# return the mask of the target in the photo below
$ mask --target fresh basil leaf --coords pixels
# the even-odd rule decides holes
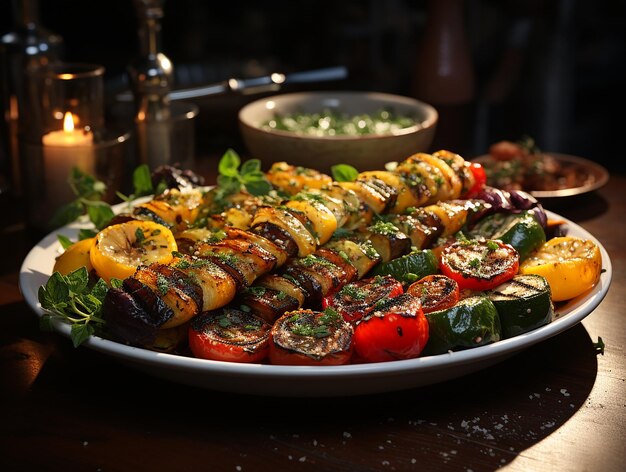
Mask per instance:
[[[97,229],[101,229],[105,227],[111,220],[115,215],[113,211],[109,205],[104,202],[99,201],[95,202],[89,202],[87,205],[87,212],[90,220],[94,225]]]
[[[121,288],[123,284],[123,280],[116,278],[111,278],[110,280],[110,284],[112,288]]]
[[[96,236],[97,235],[97,231],[92,230],[83,228],[84,229],[80,229],[78,235],[78,239],[81,240],[88,239]]]
[[[239,180],[235,177],[222,175],[217,176],[217,183],[220,188],[227,194],[238,192],[241,188],[241,184]]]
[[[91,293],[83,295],[78,297],[79,302],[88,313],[95,314],[99,312],[102,305],[102,301],[92,294]]]
[[[51,310],[55,303],[50,294],[46,289],[45,286],[40,286],[38,290],[38,300],[42,307],[47,310]]]
[[[219,162],[218,167],[219,174],[224,176],[233,177],[238,177],[238,169],[241,163],[241,160],[237,153],[232,149],[228,149],[222,157]]]
[[[265,180],[265,176],[263,172],[259,170],[255,171],[251,171],[248,173],[242,176],[242,181],[245,183],[254,181]]]
[[[90,294],[95,297],[101,302],[103,302],[107,292],[108,292],[109,288],[105,281],[100,278],[96,283],[91,290]],[[120,282],[122,282],[118,279],[114,279]]]
[[[58,272],[54,272],[45,284],[44,289],[47,294],[52,302],[56,304],[60,302],[65,302],[69,297],[69,288],[67,283],[65,277]]]
[[[160,195],[164,193],[168,188],[167,182],[165,180],[161,180],[157,185],[157,186],[154,192],[156,196],[157,195]]]
[[[246,190],[252,195],[257,196],[267,195],[270,191],[272,187],[270,183],[264,179],[262,180],[258,180],[252,181],[245,183]]]
[[[151,175],[148,165],[142,164],[135,169],[133,173],[133,177],[134,195],[136,197],[148,195],[152,194],[154,192]]]
[[[88,285],[89,280],[89,276],[86,267],[83,266],[71,272],[65,277],[65,281],[68,289],[76,294],[84,293]]]
[[[106,190],[106,184],[98,180],[93,176],[84,172],[77,167],[73,167],[71,173],[69,182],[74,192],[79,198],[95,200],[100,199]]]
[[[334,180],[340,182],[350,182],[355,181],[359,173],[357,169],[347,164],[338,164],[331,167],[331,172]]]
[[[94,328],[89,324],[72,324],[71,329],[70,336],[73,343],[74,347],[78,347],[91,336],[94,332]]]
[[[261,170],[261,161],[258,159],[249,159],[242,164],[240,172],[241,175],[244,176],[254,172],[260,172]]]
[[[66,236],[61,234],[57,234],[57,238],[64,250],[68,248],[75,243]]]
[[[74,221],[84,213],[83,205],[77,200],[64,205],[57,210],[56,210],[50,222],[50,227],[57,228],[63,226],[70,223]]]

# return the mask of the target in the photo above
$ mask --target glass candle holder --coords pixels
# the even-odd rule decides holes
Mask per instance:
[[[92,176],[107,186],[101,200],[112,204],[116,199],[116,191],[128,188],[128,163],[132,158],[132,147],[129,132],[102,131],[97,142],[72,143],[71,146],[61,143],[57,143],[22,141],[21,146],[24,166],[23,185],[25,190],[26,222],[30,227],[42,230],[52,230],[54,216],[64,206],[78,198],[69,182],[74,168]]]
[[[44,136],[66,129],[67,116],[71,116],[76,137],[80,143],[84,139],[97,139],[96,133],[104,127],[104,92],[103,77],[105,70],[102,66],[95,64],[65,63],[55,63],[29,72],[27,80],[28,92],[28,111],[24,119],[26,123],[24,134],[27,139],[34,142],[40,141]],[[84,135],[81,140],[77,133],[82,130]],[[65,135],[64,142],[70,142],[69,135]],[[50,137],[53,142],[56,138]]]
[[[108,131],[104,125],[103,67],[98,65],[58,63],[31,71],[28,77],[29,101],[29,111],[22,135],[22,163],[28,222],[33,226],[46,228],[51,217],[62,206],[77,198],[69,182],[73,167],[106,183],[110,194],[104,196],[111,200],[116,190],[121,190],[126,172],[126,150],[129,137],[128,133]]]

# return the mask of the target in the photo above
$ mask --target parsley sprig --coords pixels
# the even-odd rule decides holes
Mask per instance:
[[[45,285],[39,287],[38,298],[43,309],[47,311],[40,319],[41,328],[50,330],[52,321],[55,317],[71,324],[70,338],[76,348],[92,335],[98,333],[106,322],[99,316],[104,298],[109,288],[104,279],[99,279],[94,285],[90,286],[89,281],[89,274],[84,266],[66,275],[56,272],[49,278]],[[118,288],[121,284],[121,280],[113,279],[111,285]]]
[[[73,192],[76,196],[76,199],[58,209],[53,216],[50,222],[51,226],[56,228],[72,222],[81,216],[87,214],[89,218],[96,228],[100,228],[114,216],[111,206],[101,200],[107,188],[105,183],[96,179],[95,177],[82,171],[78,167],[73,167],[69,177],[68,182]]]
[[[83,215],[87,215],[90,221],[96,229],[80,229],[78,236],[79,240],[86,239],[94,236],[109,223],[115,214],[111,206],[102,200],[107,188],[105,183],[98,180],[93,176],[82,171],[76,167],[72,167],[68,182],[77,198],[56,211],[50,223],[51,227],[58,228],[74,221]],[[145,163],[136,168],[133,174],[133,184],[134,190],[131,195],[126,196],[119,192],[115,194],[123,201],[130,202],[135,199],[146,195],[162,193],[167,185],[163,182],[154,189],[149,168]],[[69,247],[73,242],[66,237],[59,234],[58,238],[61,244],[65,248]]]
[[[259,159],[251,159],[246,161],[242,164],[239,156],[233,149],[228,149],[219,161],[217,183],[224,196],[238,192],[244,189],[253,195],[258,196],[267,195],[272,188],[261,169],[261,163]]]

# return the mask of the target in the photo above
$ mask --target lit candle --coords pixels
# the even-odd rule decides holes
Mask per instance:
[[[45,134],[42,138],[44,150],[44,167],[47,195],[52,206],[56,207],[72,201],[75,197],[68,182],[73,167],[77,167],[84,172],[93,175],[95,170],[95,150],[93,144],[93,133],[82,129],[75,129],[74,118],[71,112],[66,112],[63,121],[63,129]]]
[[[43,144],[46,146],[89,146],[93,144],[93,136],[90,131],[78,130],[75,129],[73,113],[66,112],[64,116],[63,125],[63,130],[53,131],[43,136]]]

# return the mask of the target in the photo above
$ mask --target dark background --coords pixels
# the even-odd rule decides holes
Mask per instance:
[[[478,0],[464,2],[465,33],[474,70],[475,83],[473,99],[463,106],[466,113],[460,132],[446,130],[444,113],[435,146],[448,147],[468,157],[485,153],[489,144],[502,139],[518,140],[525,134],[534,137],[542,149],[582,156],[599,162],[615,171],[625,171],[622,130],[626,60],[625,1],[547,1]],[[323,88],[371,90],[416,96],[412,80],[420,73],[417,53],[428,18],[427,1],[396,0],[384,2],[360,0],[272,1],[232,0],[222,3],[187,0],[167,0],[163,25],[163,51],[174,63],[177,87],[216,82],[231,77],[253,77],[276,71],[289,72],[344,65],[350,70],[348,79],[332,83],[301,85],[283,91],[308,90]],[[64,38],[66,61],[101,63],[106,67],[106,85],[110,96],[127,87],[126,68],[138,51],[135,10],[131,0],[46,0],[40,2],[42,25]],[[197,129],[198,153],[218,153],[230,146],[244,151],[235,127],[238,107],[259,96],[231,96],[201,99]],[[0,34],[11,30],[11,2],[0,2]]]

